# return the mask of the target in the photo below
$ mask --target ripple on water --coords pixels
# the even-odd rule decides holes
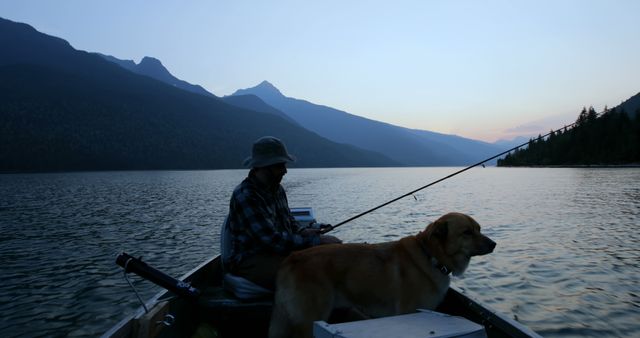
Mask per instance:
[[[487,168],[468,172],[337,228],[333,233],[347,242],[382,242],[416,234],[444,213],[458,211],[472,215],[482,226],[483,232],[499,243],[493,254],[473,258],[465,276],[454,278],[453,283],[481,302],[549,337],[623,337],[640,336],[640,287],[636,279],[640,273],[640,233],[637,228],[640,218],[640,174],[638,170]],[[0,287],[0,330],[4,336],[95,336],[102,333],[140,305],[113,260],[120,251],[127,251],[172,276],[179,276],[219,251],[219,227],[226,214],[230,193],[247,171],[217,171],[72,173],[29,175],[0,175],[0,257],[3,262],[3,283]],[[452,172],[452,168],[364,168],[360,169],[291,169],[284,182],[292,206],[313,206],[320,221],[335,224]],[[145,300],[159,291],[157,287],[132,275],[133,283]]]

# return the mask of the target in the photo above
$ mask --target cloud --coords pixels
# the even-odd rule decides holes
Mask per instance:
[[[511,128],[505,130],[504,132],[509,134],[520,133],[534,133],[538,132],[544,128],[545,127],[539,124],[533,124],[529,123],[531,124],[526,124]]]
[[[574,122],[577,115],[573,114],[563,114],[557,115],[550,116],[537,120],[529,122],[510,128],[504,129],[499,137],[500,140],[512,140],[518,138],[523,138],[527,139],[533,137],[546,134],[552,130],[557,130]]]
[[[563,114],[559,115],[555,115],[522,124],[514,127],[503,130],[503,137],[513,137],[522,136],[526,137],[535,136],[539,134],[545,134],[551,131],[560,129],[567,125],[573,123],[576,117],[574,114]]]

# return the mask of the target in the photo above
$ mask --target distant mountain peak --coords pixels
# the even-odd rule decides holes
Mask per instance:
[[[141,60],[139,64],[143,64],[156,65],[163,66],[164,67],[159,59],[152,57],[148,56],[144,56],[142,60]]]
[[[141,69],[149,70],[147,71],[159,72],[163,74],[162,76],[172,76],[168,70],[164,66],[159,59],[153,58],[154,57],[145,56],[140,62],[137,66]]]
[[[279,90],[272,84],[268,81],[267,80],[263,80],[260,84],[256,86],[256,88],[260,88],[274,90],[279,92]]]
[[[255,87],[254,88],[258,90],[263,91],[272,95],[275,95],[284,96],[275,86],[266,80],[265,80]]]
[[[135,73],[147,76],[166,83],[173,86],[195,93],[211,97],[216,97],[215,95],[207,91],[199,85],[194,85],[173,76],[160,60],[156,58],[148,56],[144,56],[138,64],[131,60],[122,60],[109,55],[97,54],[109,61],[117,64]]]
[[[284,98],[284,95],[272,84],[265,80],[256,86],[250,88],[244,89],[240,89],[231,95],[242,95],[253,94],[259,97]]]

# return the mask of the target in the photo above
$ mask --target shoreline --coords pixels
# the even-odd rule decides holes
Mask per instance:
[[[49,171],[45,170],[39,171],[14,171],[8,170],[6,171],[0,170],[0,175],[27,174],[65,174],[69,173],[110,172],[143,172],[147,171],[151,172],[170,171],[210,171],[233,170],[248,170],[248,168],[195,168],[191,169],[98,169],[76,170],[53,170]],[[491,165],[487,164],[486,167],[503,168],[640,168],[640,163],[634,163],[630,164],[603,164],[581,165],[495,165]],[[462,168],[467,166],[461,165],[455,165],[451,166],[397,166],[393,167],[377,166],[368,167],[364,166],[342,167],[292,167],[287,169],[342,169],[375,168]],[[481,167],[479,164],[474,167]]]

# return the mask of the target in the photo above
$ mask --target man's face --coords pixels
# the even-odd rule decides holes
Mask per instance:
[[[274,185],[282,183],[281,182],[283,177],[287,172],[286,163],[278,163],[265,167],[265,168],[269,175],[268,175],[270,179]]]

